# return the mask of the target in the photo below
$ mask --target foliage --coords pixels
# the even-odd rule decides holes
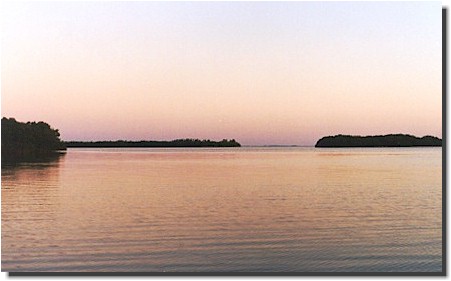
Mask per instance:
[[[436,137],[430,136],[425,136],[421,138],[410,135],[402,134],[388,134],[390,135],[368,136],[362,136],[340,135],[323,137],[316,143],[315,147],[402,147],[425,146],[442,146],[442,140]]]
[[[114,141],[107,141],[85,142],[73,141],[65,143],[67,147],[239,147],[241,146],[236,140],[232,139],[230,140],[224,139],[221,141],[217,141],[194,139],[178,139],[170,141],[126,141],[122,140]]]
[[[64,150],[65,146],[60,139],[60,135],[57,129],[53,129],[46,122],[29,122],[25,123],[16,121],[14,118],[7,118],[3,117],[1,121],[1,155],[2,161],[20,161],[20,160],[37,158],[47,156],[58,150]]]

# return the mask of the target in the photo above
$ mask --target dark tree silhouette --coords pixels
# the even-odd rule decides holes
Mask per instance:
[[[368,136],[360,136],[340,135],[323,137],[316,143],[315,147],[402,147],[425,146],[442,146],[442,140],[436,137],[430,136],[425,136],[421,138],[410,135],[402,134],[388,134],[390,135]]]
[[[46,122],[29,122],[25,123],[16,121],[14,118],[7,118],[3,117],[1,121],[1,157],[2,161],[19,161],[43,157],[49,156],[56,151],[65,149],[64,143],[59,139],[60,135],[57,129],[53,129]]]
[[[218,142],[217,141],[194,139],[178,139],[170,141],[126,141],[122,140],[114,141],[105,141],[85,142],[75,141],[65,142],[67,147],[132,147],[240,147],[241,145],[234,139],[230,140],[224,139]]]

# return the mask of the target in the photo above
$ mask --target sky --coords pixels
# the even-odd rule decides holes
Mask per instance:
[[[337,134],[368,135],[395,133],[442,136],[442,75],[441,1],[425,2],[16,2],[3,2],[1,12],[1,111],[3,117],[13,117],[20,121],[43,121],[60,130],[62,140],[170,140],[179,138],[234,139],[245,145],[314,145],[320,137]]]

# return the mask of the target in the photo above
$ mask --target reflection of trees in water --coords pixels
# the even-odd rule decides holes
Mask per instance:
[[[61,162],[64,158],[64,154],[60,154],[33,162],[25,162],[6,165],[2,165],[2,234],[18,234],[27,231],[36,231],[32,229],[39,224],[49,220],[54,220],[58,202],[59,173]]]
[[[29,159],[28,161],[16,162],[2,162],[1,172],[2,176],[2,189],[7,188],[24,185],[28,187],[41,187],[42,183],[46,183],[48,185],[53,186],[57,183],[59,174],[59,167],[66,153],[56,153],[45,157]]]
[[[61,164],[64,158],[64,154],[60,154],[31,162],[23,162],[12,165],[2,165],[2,237],[2,262],[9,262],[21,260],[34,259],[38,256],[48,254],[57,239],[59,225],[58,214],[61,207],[61,202],[59,198],[60,192],[60,170]],[[28,265],[25,261],[24,266]]]
[[[29,167],[33,167],[37,169],[45,168],[51,165],[55,165],[65,156],[65,152],[54,152],[47,155],[39,157],[31,157],[20,159],[14,160],[16,159],[2,160],[1,164],[2,172],[3,175],[3,170],[7,170],[19,168]]]

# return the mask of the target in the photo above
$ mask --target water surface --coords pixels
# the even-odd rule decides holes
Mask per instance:
[[[44,163],[30,163],[2,169],[2,271],[282,271],[314,272],[363,271],[441,271],[441,214],[441,148],[353,148],[349,149],[281,148],[236,148],[154,149],[138,148],[100,149],[72,149],[57,160]]]

